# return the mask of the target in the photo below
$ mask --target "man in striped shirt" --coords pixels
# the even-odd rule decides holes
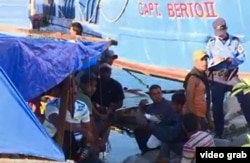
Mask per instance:
[[[195,153],[196,147],[210,147],[214,146],[214,143],[213,136],[208,133],[203,131],[199,131],[199,124],[197,118],[194,114],[190,113],[186,113],[188,114],[183,115],[183,125],[184,129],[187,134],[189,138],[189,140],[184,144],[183,149],[182,159],[181,163],[195,163]]]

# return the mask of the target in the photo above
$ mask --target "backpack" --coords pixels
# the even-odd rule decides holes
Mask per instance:
[[[206,91],[206,97],[207,109],[210,109],[211,97],[210,88],[210,84],[207,76],[204,76],[204,77],[195,73],[188,73],[186,77],[185,78],[183,85],[184,89],[186,90],[188,83],[189,79],[191,76],[195,76],[196,78],[200,79],[201,83],[202,81],[204,85],[205,85]]]

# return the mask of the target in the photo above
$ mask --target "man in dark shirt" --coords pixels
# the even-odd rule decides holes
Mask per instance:
[[[163,98],[162,93],[161,87],[158,85],[152,85],[149,89],[150,98],[152,99],[153,103],[148,106],[146,106],[147,102],[147,100],[142,100],[139,105],[138,109],[147,117],[148,116],[153,116],[158,118],[155,118],[162,122],[167,120],[174,115],[174,112],[171,106],[171,102]],[[149,150],[148,149],[146,145],[148,140],[152,133],[151,128],[158,122],[153,122],[151,121],[145,125],[141,125],[137,127],[134,131],[135,138],[139,147],[142,152],[143,153],[144,153]]]
[[[161,141],[161,147],[160,152],[156,161],[156,163],[168,163],[170,160],[171,152],[174,152],[177,156],[181,156],[183,144],[187,141],[187,138],[183,129],[182,128],[182,121],[181,123],[182,115],[182,111],[186,98],[184,93],[179,92],[174,94],[173,94],[171,102],[172,102],[172,107],[174,110],[176,114],[176,115],[170,118],[172,122],[162,123],[159,124],[155,127],[152,130],[153,135],[159,140]]]
[[[109,135],[109,127],[112,121],[113,121],[113,117],[115,110],[122,107],[124,98],[125,98],[123,90],[121,84],[117,81],[115,79],[111,78],[111,70],[112,70],[110,65],[106,63],[102,63],[99,67],[100,75],[100,77],[97,82],[97,87],[95,92],[93,96],[92,97],[92,101],[94,105],[95,109],[96,112],[93,113],[95,121],[96,124],[100,134],[100,137],[105,140]]]
[[[100,72],[100,78],[98,79],[96,92],[94,94],[92,97],[93,104],[94,103],[102,107],[104,107],[107,109],[115,110],[123,106],[124,94],[121,84],[117,81],[115,79],[111,78],[111,74],[112,70],[110,65],[106,63],[102,63],[99,68]]]

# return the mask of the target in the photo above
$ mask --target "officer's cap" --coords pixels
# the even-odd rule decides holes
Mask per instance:
[[[224,35],[226,33],[227,29],[227,27],[225,19],[224,19],[220,17],[221,18],[216,18],[218,19],[214,20],[213,25],[214,32],[216,36]]]

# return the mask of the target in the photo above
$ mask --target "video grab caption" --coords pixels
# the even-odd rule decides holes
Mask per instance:
[[[197,147],[196,150],[196,163],[201,163],[210,162],[215,160],[220,161],[229,162],[231,163],[236,161],[240,161],[240,163],[250,163],[250,147]]]

